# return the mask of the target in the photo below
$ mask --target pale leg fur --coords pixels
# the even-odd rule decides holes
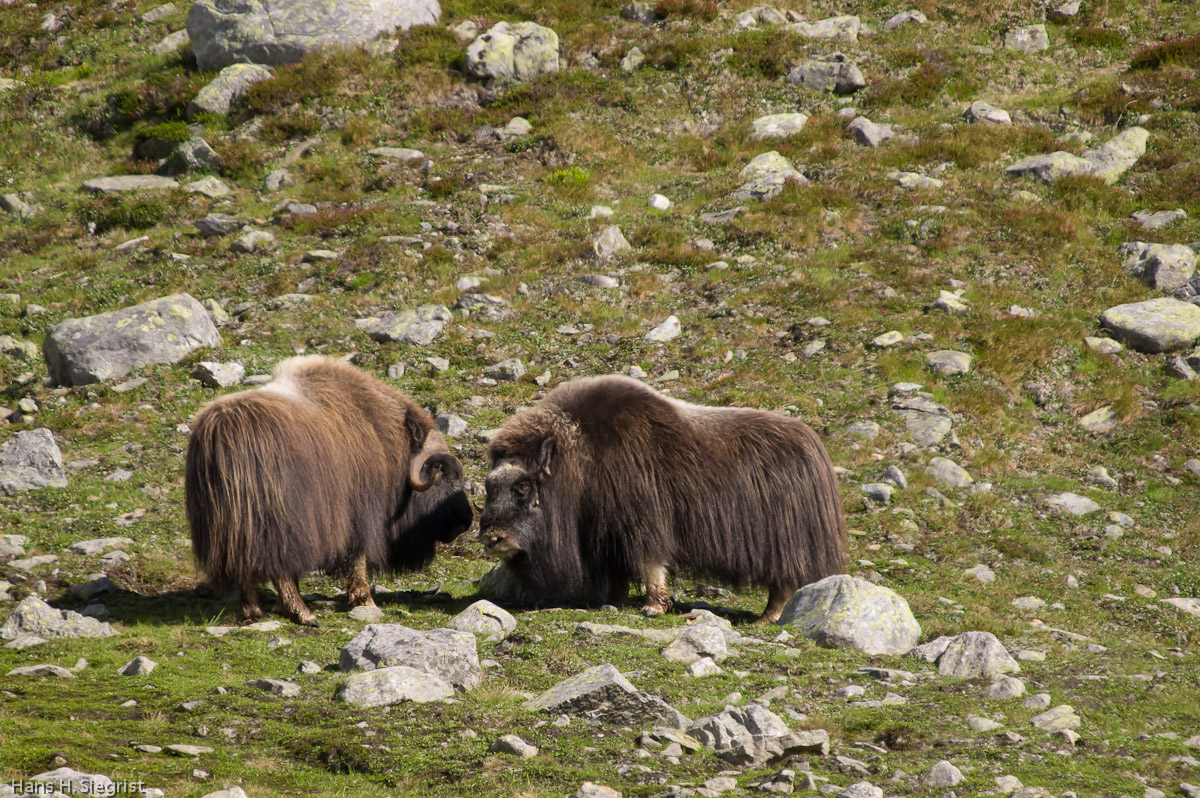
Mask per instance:
[[[347,605],[352,608],[362,606],[375,606],[370,590],[370,586],[367,574],[366,556],[362,554],[348,570],[347,579]]]
[[[648,564],[643,567],[643,579],[646,589],[646,600],[641,612],[648,617],[655,617],[663,614],[668,611],[672,602],[667,584],[667,569],[665,565],[657,564]]]
[[[783,609],[797,589],[791,586],[770,585],[769,590],[769,596],[767,605],[762,615],[755,623],[762,624],[775,623],[780,617]]]
[[[296,579],[290,576],[274,580],[274,584],[279,595],[279,612],[299,624],[311,626],[317,626],[316,617],[306,605],[301,597]]]

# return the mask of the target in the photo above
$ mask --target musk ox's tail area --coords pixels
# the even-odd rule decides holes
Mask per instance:
[[[307,414],[298,399],[266,391],[253,391],[218,400],[201,410],[195,421],[186,456],[185,497],[195,562],[215,588],[226,589],[315,570],[341,555],[350,537],[344,513],[337,509],[346,492],[337,482],[346,477],[346,469],[329,459],[338,448],[323,441],[325,426],[303,418]]]

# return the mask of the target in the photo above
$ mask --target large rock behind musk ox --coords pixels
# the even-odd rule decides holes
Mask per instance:
[[[175,363],[197,348],[220,345],[221,338],[210,316],[196,299],[185,293],[153,300],[134,306],[93,316],[65,320],[50,329],[43,342],[43,353],[52,380],[61,385],[81,385],[121,378],[136,369],[150,365]]]
[[[237,62],[276,65],[300,61],[309,51],[328,45],[356,46],[369,41],[379,34],[438,22],[441,8],[435,0],[263,0],[200,0],[191,7],[186,19],[186,26],[199,67],[207,71],[216,71]]]
[[[880,654],[902,655],[912,649],[921,634],[920,628],[903,597],[891,590],[851,576],[834,575],[807,586],[796,593],[785,607],[778,621],[779,625],[791,625],[802,634],[825,647],[850,647],[873,655]]]

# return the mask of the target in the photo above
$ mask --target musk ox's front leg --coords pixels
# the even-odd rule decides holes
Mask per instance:
[[[279,594],[279,604],[278,611],[298,624],[312,626],[318,626],[315,616],[307,606],[301,596],[296,578],[292,576],[272,580]]]
[[[263,612],[258,602],[257,591],[257,581],[247,578],[240,584],[240,606],[237,616],[238,623],[244,624],[258,622],[263,617]]]
[[[616,573],[610,573],[607,578],[606,603],[616,607],[622,607],[628,599],[630,581],[628,577],[622,574]]]
[[[666,581],[667,577],[667,569],[665,565],[654,564],[643,566],[643,579],[646,589],[646,600],[641,612],[648,617],[655,617],[666,613],[669,609],[672,602]]]
[[[371,594],[367,571],[366,555],[360,555],[347,570],[347,603],[350,608],[362,606],[376,606]]]
[[[770,585],[769,590],[769,596],[767,605],[762,615],[755,623],[760,624],[767,624],[776,622],[780,617],[783,609],[794,594],[798,588],[794,585]]]

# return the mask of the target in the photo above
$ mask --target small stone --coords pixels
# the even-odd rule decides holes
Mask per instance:
[[[276,242],[275,236],[268,232],[259,230],[253,230],[246,233],[234,241],[229,248],[234,252],[246,254],[273,249]]]
[[[955,376],[969,373],[973,359],[969,354],[952,350],[939,350],[926,355],[926,361],[932,371],[943,376]]]
[[[1104,406],[1080,418],[1078,424],[1086,431],[1102,435],[1115,429],[1118,423],[1114,410],[1108,406]]]
[[[526,368],[520,359],[513,358],[504,360],[492,366],[485,370],[485,376],[495,380],[505,382],[518,380],[526,374]]]
[[[888,483],[867,483],[860,486],[860,491],[871,501],[881,504],[886,505],[890,503],[895,487]]]
[[[378,160],[392,162],[410,166],[418,166],[426,160],[426,155],[421,151],[407,148],[379,147],[368,150],[368,155]]]
[[[1076,729],[1081,725],[1081,719],[1075,713],[1072,707],[1068,705],[1061,705],[1035,716],[1030,719],[1031,725],[1044,731],[1055,732],[1064,729]]]
[[[346,614],[351,619],[369,624],[376,623],[383,619],[384,614],[382,609],[372,603],[355,607]]]
[[[941,760],[931,767],[921,780],[922,785],[928,788],[940,788],[953,787],[962,781],[964,777],[961,771],[947,760]]]
[[[126,676],[134,676],[151,674],[158,664],[147,657],[139,656],[119,669],[118,674]]]
[[[856,437],[860,437],[869,440],[873,440],[877,438],[881,431],[880,425],[872,421],[856,421],[847,426],[847,432]]]
[[[918,10],[913,9],[901,12],[892,16],[883,24],[883,32],[889,32],[903,25],[912,24],[924,25],[928,22],[926,16]]]
[[[994,571],[986,565],[982,564],[978,564],[972,568],[964,570],[965,575],[972,576],[982,583],[989,583],[994,581],[996,577]]]
[[[622,254],[632,251],[632,247],[622,234],[620,228],[614,224],[602,229],[593,242],[593,252],[596,258],[601,261],[607,261],[612,260]]]
[[[509,734],[501,737],[492,744],[489,750],[495,753],[502,753],[517,756],[523,759],[531,758],[537,755],[540,749],[526,742],[516,735]]]
[[[872,345],[879,348],[886,348],[894,346],[904,341],[904,335],[898,331],[893,330],[878,336],[871,341]]]
[[[1008,49],[1027,54],[1032,54],[1044,51],[1049,48],[1049,43],[1045,25],[1041,24],[1015,28],[1006,33],[1004,45]]]
[[[660,211],[667,211],[672,205],[672,201],[662,194],[655,193],[651,195],[648,201],[648,207]]]
[[[800,132],[808,121],[808,116],[802,113],[793,112],[765,116],[755,119],[751,124],[750,138],[755,141],[773,138],[785,138]]]
[[[692,663],[688,668],[686,672],[688,676],[697,678],[722,674],[724,672],[711,657],[706,656]]]
[[[203,361],[196,364],[192,371],[192,376],[208,387],[217,388],[227,388],[241,383],[245,375],[245,368],[240,364],[234,362],[224,363],[209,361]]]
[[[176,756],[197,757],[202,754],[212,753],[214,749],[210,747],[186,744],[173,744],[164,746],[164,750],[168,753]]]
[[[1008,112],[984,101],[975,101],[962,114],[963,118],[969,122],[976,123],[985,123],[997,125],[1009,126],[1013,123]]]
[[[894,137],[894,132],[891,125],[873,123],[865,117],[860,116],[854,119],[848,126],[854,140],[858,143],[875,149],[883,142]]]
[[[1024,695],[1026,691],[1024,683],[1019,679],[1012,677],[1004,677],[988,685],[983,691],[983,697],[992,700],[1010,700]]]
[[[1004,725],[987,718],[976,716],[968,717],[968,725],[971,730],[978,732],[987,732],[1000,728]]]
[[[1089,498],[1070,492],[1062,492],[1047,496],[1044,502],[1054,510],[1075,516],[1082,516],[1101,510],[1100,506]]]
[[[275,679],[256,679],[243,682],[243,686],[245,686],[265,691],[274,696],[289,697],[295,697],[300,695],[301,690],[300,686],[294,683]]]
[[[681,325],[679,320],[675,315],[670,315],[658,326],[648,332],[643,339],[646,343],[666,343],[672,341],[681,334]]]

